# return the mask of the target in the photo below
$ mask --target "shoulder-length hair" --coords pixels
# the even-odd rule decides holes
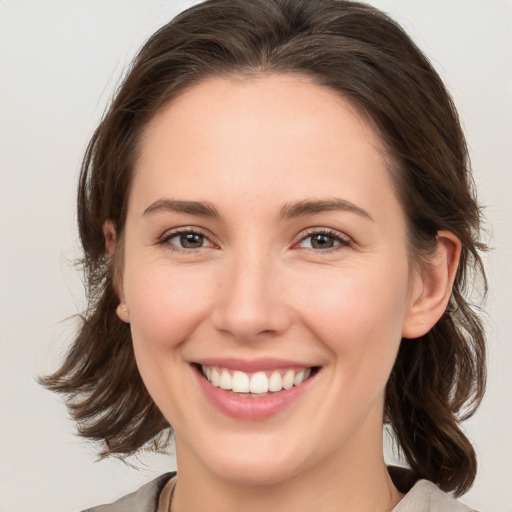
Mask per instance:
[[[78,192],[78,222],[89,301],[80,330],[61,368],[41,381],[50,389],[67,395],[67,403],[82,436],[104,442],[103,455],[130,454],[149,442],[164,443],[172,430],[146,390],[137,371],[129,327],[116,316],[118,300],[112,281],[122,253],[108,257],[102,227],[108,219],[115,225],[121,253],[129,190],[142,131],[161,108],[198,81],[211,77],[249,77],[269,73],[298,73],[344,96],[375,127],[385,145],[392,179],[407,219],[409,247],[413,261],[424,261],[436,243],[437,230],[451,230],[462,242],[462,252],[448,308],[436,325],[419,340],[403,339],[386,390],[385,419],[391,425],[403,454],[418,476],[433,481],[443,489],[461,494],[470,488],[476,473],[476,459],[473,447],[458,424],[472,414],[482,399],[485,383],[485,347],[482,323],[466,296],[475,276],[480,275],[485,289],[485,277],[479,251],[486,248],[479,240],[481,216],[474,192],[467,149],[455,107],[438,74],[400,26],[378,10],[362,3],[340,0],[209,0],[185,11],[155,33],[142,47],[90,142],[83,161]]]

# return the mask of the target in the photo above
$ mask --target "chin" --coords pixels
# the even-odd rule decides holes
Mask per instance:
[[[301,447],[295,446],[286,447],[283,443],[278,443],[278,449],[275,442],[263,442],[243,443],[244,449],[237,449],[236,443],[232,443],[231,449],[225,449],[220,452],[210,454],[209,460],[203,458],[203,464],[220,479],[241,485],[269,485],[278,484],[293,478],[313,465],[314,461],[307,462],[302,453]]]
[[[241,485],[257,486],[262,485],[268,486],[281,483],[294,477],[304,469],[300,464],[274,460],[270,459],[263,462],[260,459],[256,461],[246,460],[227,461],[218,467],[216,472],[219,478]]]

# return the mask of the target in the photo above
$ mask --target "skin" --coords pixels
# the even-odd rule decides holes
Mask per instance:
[[[120,319],[130,324],[138,367],[151,396],[175,430],[179,480],[172,507],[177,512],[193,511],[319,510],[374,511],[391,510],[401,497],[387,474],[382,452],[384,390],[402,337],[416,338],[427,332],[445,310],[461,245],[451,233],[440,231],[438,248],[429,265],[419,269],[410,262],[403,211],[393,189],[382,145],[374,131],[348,102],[333,91],[292,74],[236,80],[210,79],[193,86],[154,117],[144,135],[130,194],[124,241],[124,259],[118,283]],[[304,393],[289,407],[268,419],[257,421],[228,417],[215,408],[202,392],[191,363],[207,357],[282,358],[321,368]],[[285,206],[302,201],[331,201],[335,198],[348,202],[356,208],[321,209],[298,216],[282,216]],[[163,208],[162,200],[206,202],[217,210],[218,217]],[[201,248],[182,248],[176,228],[200,233]],[[108,221],[104,229],[109,252],[115,251],[115,231]],[[317,248],[311,235],[326,231],[327,249]]]

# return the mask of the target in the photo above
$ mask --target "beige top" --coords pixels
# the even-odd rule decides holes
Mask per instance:
[[[393,508],[392,512],[476,512],[469,508],[442,491],[434,484],[427,480],[419,480],[397,505]]]

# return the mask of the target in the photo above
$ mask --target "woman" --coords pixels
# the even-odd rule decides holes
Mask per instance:
[[[475,452],[458,424],[479,406],[485,383],[485,346],[481,323],[463,296],[471,271],[483,274],[478,237],[480,213],[474,196],[465,142],[454,107],[440,79],[406,34],[384,14],[363,4],[332,0],[211,0],[187,10],[157,32],[144,45],[88,147],[80,178],[78,213],[90,302],[83,326],[62,368],[44,382],[49,388],[69,395],[69,406],[83,436],[104,442],[103,456],[132,453],[148,443],[163,446],[174,431],[179,476],[167,474],[113,505],[92,510],[259,510],[468,510],[441,491],[461,494],[470,488],[476,473]],[[411,470],[386,468],[382,451],[382,425],[389,422]]]

